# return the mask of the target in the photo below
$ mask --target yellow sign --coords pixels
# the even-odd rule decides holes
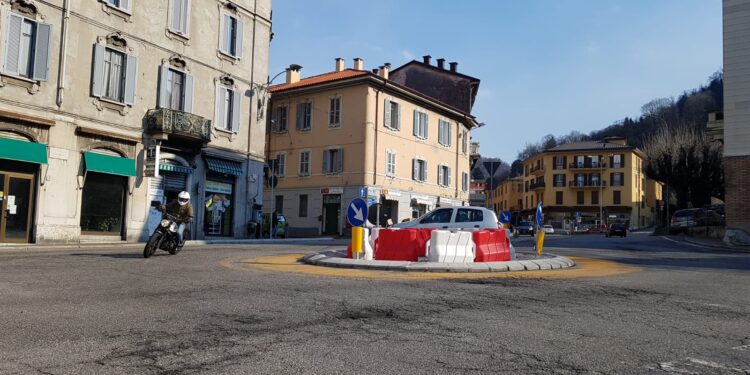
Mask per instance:
[[[363,233],[364,227],[352,227],[352,240],[351,244],[352,248],[352,253],[357,253],[357,254],[362,252]]]
[[[543,251],[543,247],[545,231],[539,231],[537,232],[536,245],[536,249],[538,256],[541,256]]]

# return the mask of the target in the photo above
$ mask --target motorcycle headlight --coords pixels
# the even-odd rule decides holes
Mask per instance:
[[[165,219],[163,220],[161,220],[160,224],[161,226],[166,228],[167,227],[170,225],[170,221]]]

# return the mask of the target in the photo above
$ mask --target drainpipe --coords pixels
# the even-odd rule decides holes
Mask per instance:
[[[70,9],[69,0],[63,0],[63,12],[62,29],[61,42],[60,57],[58,71],[58,85],[56,103],[59,110],[63,102],[65,83],[66,55],[66,50],[68,30],[68,23],[70,16]]]
[[[251,171],[251,133],[253,122],[253,111],[254,99],[259,100],[253,96],[251,96],[249,112],[249,125],[247,131],[247,159],[245,192],[246,196],[246,208],[243,222],[247,231],[249,212],[253,212],[255,199],[258,195],[258,190],[256,184],[256,193],[254,197],[248,200],[250,193],[248,189],[250,185]],[[254,18],[257,13],[257,0],[253,2],[253,25],[251,57],[251,65],[250,74],[251,90],[253,90],[252,83],[254,83],[254,72],[256,41],[257,20]],[[254,183],[258,184],[258,177]],[[248,237],[251,235],[249,232]]]

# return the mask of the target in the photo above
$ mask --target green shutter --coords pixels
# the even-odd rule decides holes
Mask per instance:
[[[0,137],[0,159],[6,159],[41,164],[48,164],[47,153],[47,147],[45,144]]]
[[[220,173],[225,174],[239,176],[243,175],[242,165],[238,162],[231,161],[206,157],[205,159],[209,170]]]
[[[129,177],[136,177],[135,159],[108,155],[91,152],[84,152],[84,156],[85,166],[87,171],[104,173]]]

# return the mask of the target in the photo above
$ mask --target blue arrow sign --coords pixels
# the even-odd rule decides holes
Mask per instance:
[[[511,212],[506,210],[501,212],[499,220],[500,222],[505,224],[510,223],[511,219]]]
[[[363,198],[367,197],[368,191],[367,187],[363,186],[359,188],[359,197]]]
[[[542,210],[542,202],[540,201],[537,208],[536,215],[537,228],[541,228],[542,226],[543,217]]]
[[[367,203],[363,199],[359,198],[354,198],[350,203],[347,210],[347,219],[349,223],[353,226],[363,226],[365,222],[368,215],[368,210]]]

